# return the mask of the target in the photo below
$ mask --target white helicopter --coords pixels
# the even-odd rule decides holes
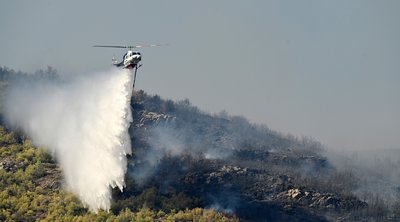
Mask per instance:
[[[133,51],[131,50],[135,48],[154,47],[161,46],[165,46],[168,44],[151,44],[149,45],[144,45],[128,46],[108,45],[95,45],[92,47],[96,47],[117,48],[125,48],[129,51],[125,53],[121,62],[119,62],[114,58],[112,58],[113,65],[131,70],[135,69],[134,81],[133,86],[135,85],[136,75],[137,69],[143,65],[138,63],[141,61],[142,57],[141,53],[137,51]]]

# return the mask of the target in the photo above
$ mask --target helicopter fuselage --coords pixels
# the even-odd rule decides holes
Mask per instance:
[[[123,57],[123,61],[122,64],[116,64],[114,65],[119,66],[123,65],[124,68],[131,69],[135,68],[141,60],[141,56],[140,52],[134,51],[129,50]]]

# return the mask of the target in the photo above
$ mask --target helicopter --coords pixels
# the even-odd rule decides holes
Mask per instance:
[[[94,45],[93,47],[117,48],[124,48],[129,50],[124,54],[121,62],[118,62],[113,56],[112,61],[114,66],[119,67],[125,68],[130,70],[135,69],[133,86],[134,88],[135,83],[137,70],[143,65],[138,63],[141,61],[142,57],[141,53],[137,51],[135,51],[131,50],[136,48],[153,47],[164,46],[168,44],[151,44],[149,45],[141,45],[129,46],[109,45]]]

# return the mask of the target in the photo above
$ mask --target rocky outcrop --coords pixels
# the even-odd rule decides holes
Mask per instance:
[[[280,193],[276,196],[275,200],[282,202],[286,204],[296,204],[300,206],[312,209],[327,210],[345,211],[346,210],[358,210],[367,207],[367,205],[365,202],[361,201],[354,197],[343,197],[330,193],[321,193],[316,191],[297,188],[294,188]]]
[[[206,177],[206,182],[207,184],[216,183],[220,183],[227,182],[227,180],[239,179],[239,177],[242,177],[246,175],[247,173],[247,168],[242,168],[235,166],[223,165],[218,171],[209,173]]]
[[[0,169],[3,169],[8,172],[16,172],[18,167],[17,164],[17,162],[11,159],[4,159],[0,160]]]
[[[143,111],[138,113],[137,113],[139,121],[134,121],[136,122],[135,126],[139,128],[144,128],[163,123],[175,120],[175,117],[166,114],[151,112]]]
[[[34,181],[35,183],[36,184],[44,189],[46,189],[57,190],[61,188],[61,180],[62,182],[61,174],[61,170],[58,166],[56,167],[50,165],[52,164],[47,164],[49,165],[45,166],[45,172],[43,176],[39,178]]]

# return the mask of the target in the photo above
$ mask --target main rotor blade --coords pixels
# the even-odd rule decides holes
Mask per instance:
[[[169,44],[149,44],[147,45],[140,45],[132,46],[128,46],[128,48],[138,48],[151,47],[166,46]]]
[[[95,45],[92,47],[100,47],[115,48],[129,48],[126,46],[116,46],[102,45]]]
[[[127,48],[129,49],[136,48],[153,47],[163,46],[167,46],[169,44],[150,44],[146,45],[142,45],[128,46],[118,46],[102,45],[95,45],[92,47],[99,47],[116,48]]]

